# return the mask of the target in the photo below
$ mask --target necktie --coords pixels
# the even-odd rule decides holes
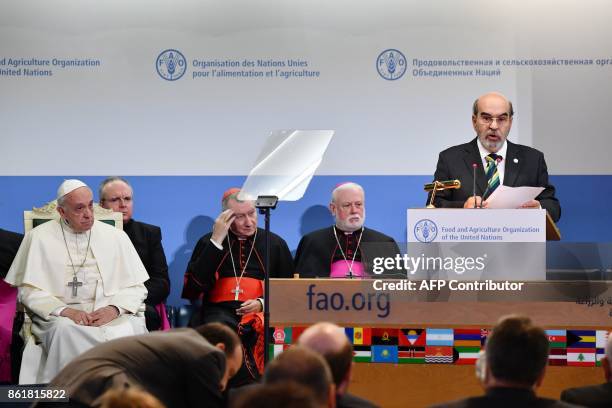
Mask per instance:
[[[497,167],[498,162],[501,162],[502,156],[492,153],[485,157],[487,166],[486,165],[487,187],[483,195],[483,199],[487,199],[500,184],[499,175]]]

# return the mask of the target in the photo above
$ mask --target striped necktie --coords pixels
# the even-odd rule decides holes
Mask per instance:
[[[500,184],[499,173],[498,174],[497,164],[502,161],[502,156],[498,155],[493,152],[485,157],[487,166],[486,167],[487,187],[483,195],[483,199],[487,199]]]

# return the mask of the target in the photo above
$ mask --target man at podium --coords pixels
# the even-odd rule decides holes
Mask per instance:
[[[312,232],[304,236],[299,243],[295,257],[296,272],[303,278],[327,277],[336,278],[364,278],[373,275],[373,263],[375,258],[395,258],[400,252],[397,244],[393,238],[364,226],[365,218],[365,197],[363,188],[358,184],[350,182],[341,184],[332,191],[332,198],[329,208],[335,219],[335,225]],[[405,271],[397,271],[398,276],[405,275]],[[387,277],[391,277],[394,272],[388,270]]]
[[[562,214],[559,202],[555,195],[555,187],[549,184],[547,168],[543,153],[533,148],[513,143],[507,140],[512,124],[514,113],[512,103],[500,93],[492,92],[481,96],[473,104],[472,123],[477,137],[470,142],[449,148],[440,153],[434,178],[438,181],[457,179],[461,181],[460,189],[445,190],[437,193],[434,202],[435,207],[452,208],[474,208],[478,206],[486,207],[488,198],[500,184],[513,187],[524,186],[545,187],[544,191],[535,198],[522,204],[521,208],[545,208],[556,223]]]

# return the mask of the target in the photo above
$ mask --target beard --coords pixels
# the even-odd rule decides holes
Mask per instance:
[[[362,228],[364,224],[365,220],[365,211],[363,216],[359,216],[353,215],[344,220],[342,220],[336,217],[336,225],[340,230],[348,232],[353,232],[358,230]],[[359,219],[352,219],[357,218]]]
[[[498,152],[506,141],[506,136],[500,135],[495,134],[495,135],[486,134],[478,137],[482,145],[490,152],[494,153]],[[493,140],[487,139],[487,136],[496,136],[498,140]]]

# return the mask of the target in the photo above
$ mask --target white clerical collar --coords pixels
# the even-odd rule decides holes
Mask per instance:
[[[336,225],[334,225],[335,229],[341,233],[345,235],[352,235],[357,233],[358,232],[362,231],[365,227],[363,226],[354,231],[346,231],[342,229]]]
[[[87,232],[88,231],[84,231],[78,232],[73,229],[64,218],[60,218],[60,222],[63,226],[66,231],[72,234],[77,235],[83,234]],[[93,224],[92,227],[93,229]],[[88,230],[89,231],[92,229]]]

